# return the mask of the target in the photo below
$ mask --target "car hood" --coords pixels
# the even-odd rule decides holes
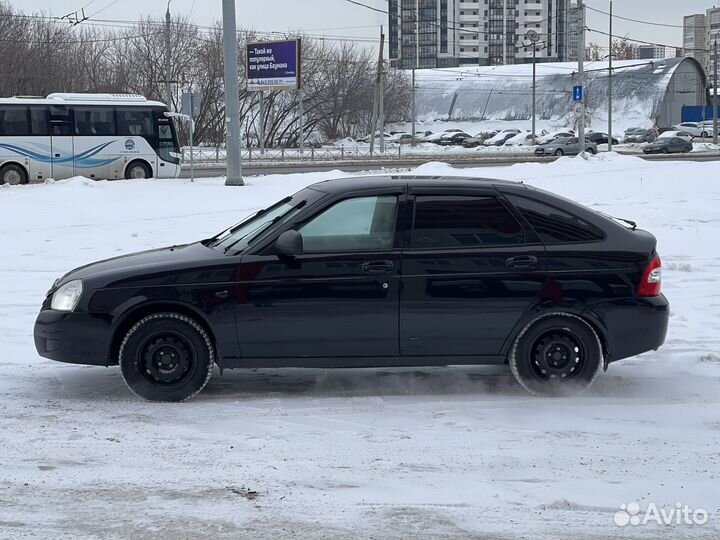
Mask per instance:
[[[104,260],[79,267],[66,274],[55,283],[53,289],[67,282],[79,279],[85,281],[89,280],[97,282],[97,286],[107,286],[116,281],[131,280],[141,277],[171,272],[175,274],[185,269],[192,269],[209,265],[213,266],[227,261],[227,257],[220,252],[207,247],[201,241],[191,244],[162,248],[125,255]]]

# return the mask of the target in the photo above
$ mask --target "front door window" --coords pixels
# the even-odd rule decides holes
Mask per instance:
[[[337,203],[321,213],[299,229],[303,239],[305,253],[357,252],[362,251],[390,251],[393,245],[397,208],[397,196],[378,196],[347,199]]]

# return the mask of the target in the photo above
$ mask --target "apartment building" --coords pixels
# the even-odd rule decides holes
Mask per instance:
[[[695,14],[684,17],[683,25],[684,33],[683,43],[685,56],[695,58],[704,68],[707,74],[713,74],[715,60],[714,49],[716,39],[720,42],[720,7],[715,7],[707,10],[705,14]]]
[[[401,68],[422,68],[453,67],[463,65],[496,65],[530,63],[533,58],[532,43],[527,37],[529,31],[535,32],[539,40],[536,46],[537,62],[576,60],[577,36],[580,27],[578,14],[569,0],[389,0],[389,40],[390,58],[394,65]]]

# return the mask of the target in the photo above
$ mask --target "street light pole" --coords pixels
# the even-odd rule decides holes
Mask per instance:
[[[223,0],[224,69],[225,89],[227,176],[225,185],[232,186],[243,186],[240,140],[240,115],[238,65],[238,43],[237,38],[235,0]]]
[[[613,0],[610,0],[609,15],[609,64],[608,87],[608,151],[613,151],[613,136],[612,132],[613,128],[613,50]]]
[[[713,95],[713,128],[714,132],[713,139],[713,143],[717,146],[719,137],[718,130],[718,34],[715,35],[714,50],[714,72]]]
[[[416,144],[416,70],[419,66],[420,52],[420,43],[419,39],[420,31],[420,4],[419,0],[416,0],[416,56],[414,66],[412,72],[412,102],[411,106],[412,122],[412,139],[411,144],[413,148]]]
[[[165,21],[165,49],[166,47],[165,56],[165,81],[166,105],[171,111],[173,107],[172,100],[172,95],[170,77],[171,79],[171,17],[169,7],[172,0],[168,0]]]
[[[579,102],[580,108],[580,117],[578,120],[578,139],[579,147],[584,155],[585,150],[585,88],[584,90],[585,80],[584,64],[585,54],[585,45],[586,33],[585,26],[586,22],[585,13],[585,6],[583,0],[578,0],[578,8],[580,11],[580,33],[578,43],[578,83],[583,89],[583,99]]]

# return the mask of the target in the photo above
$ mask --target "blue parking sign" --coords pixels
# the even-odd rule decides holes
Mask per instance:
[[[573,101],[578,102],[583,101],[583,86],[579,85],[575,85],[573,88]]]

